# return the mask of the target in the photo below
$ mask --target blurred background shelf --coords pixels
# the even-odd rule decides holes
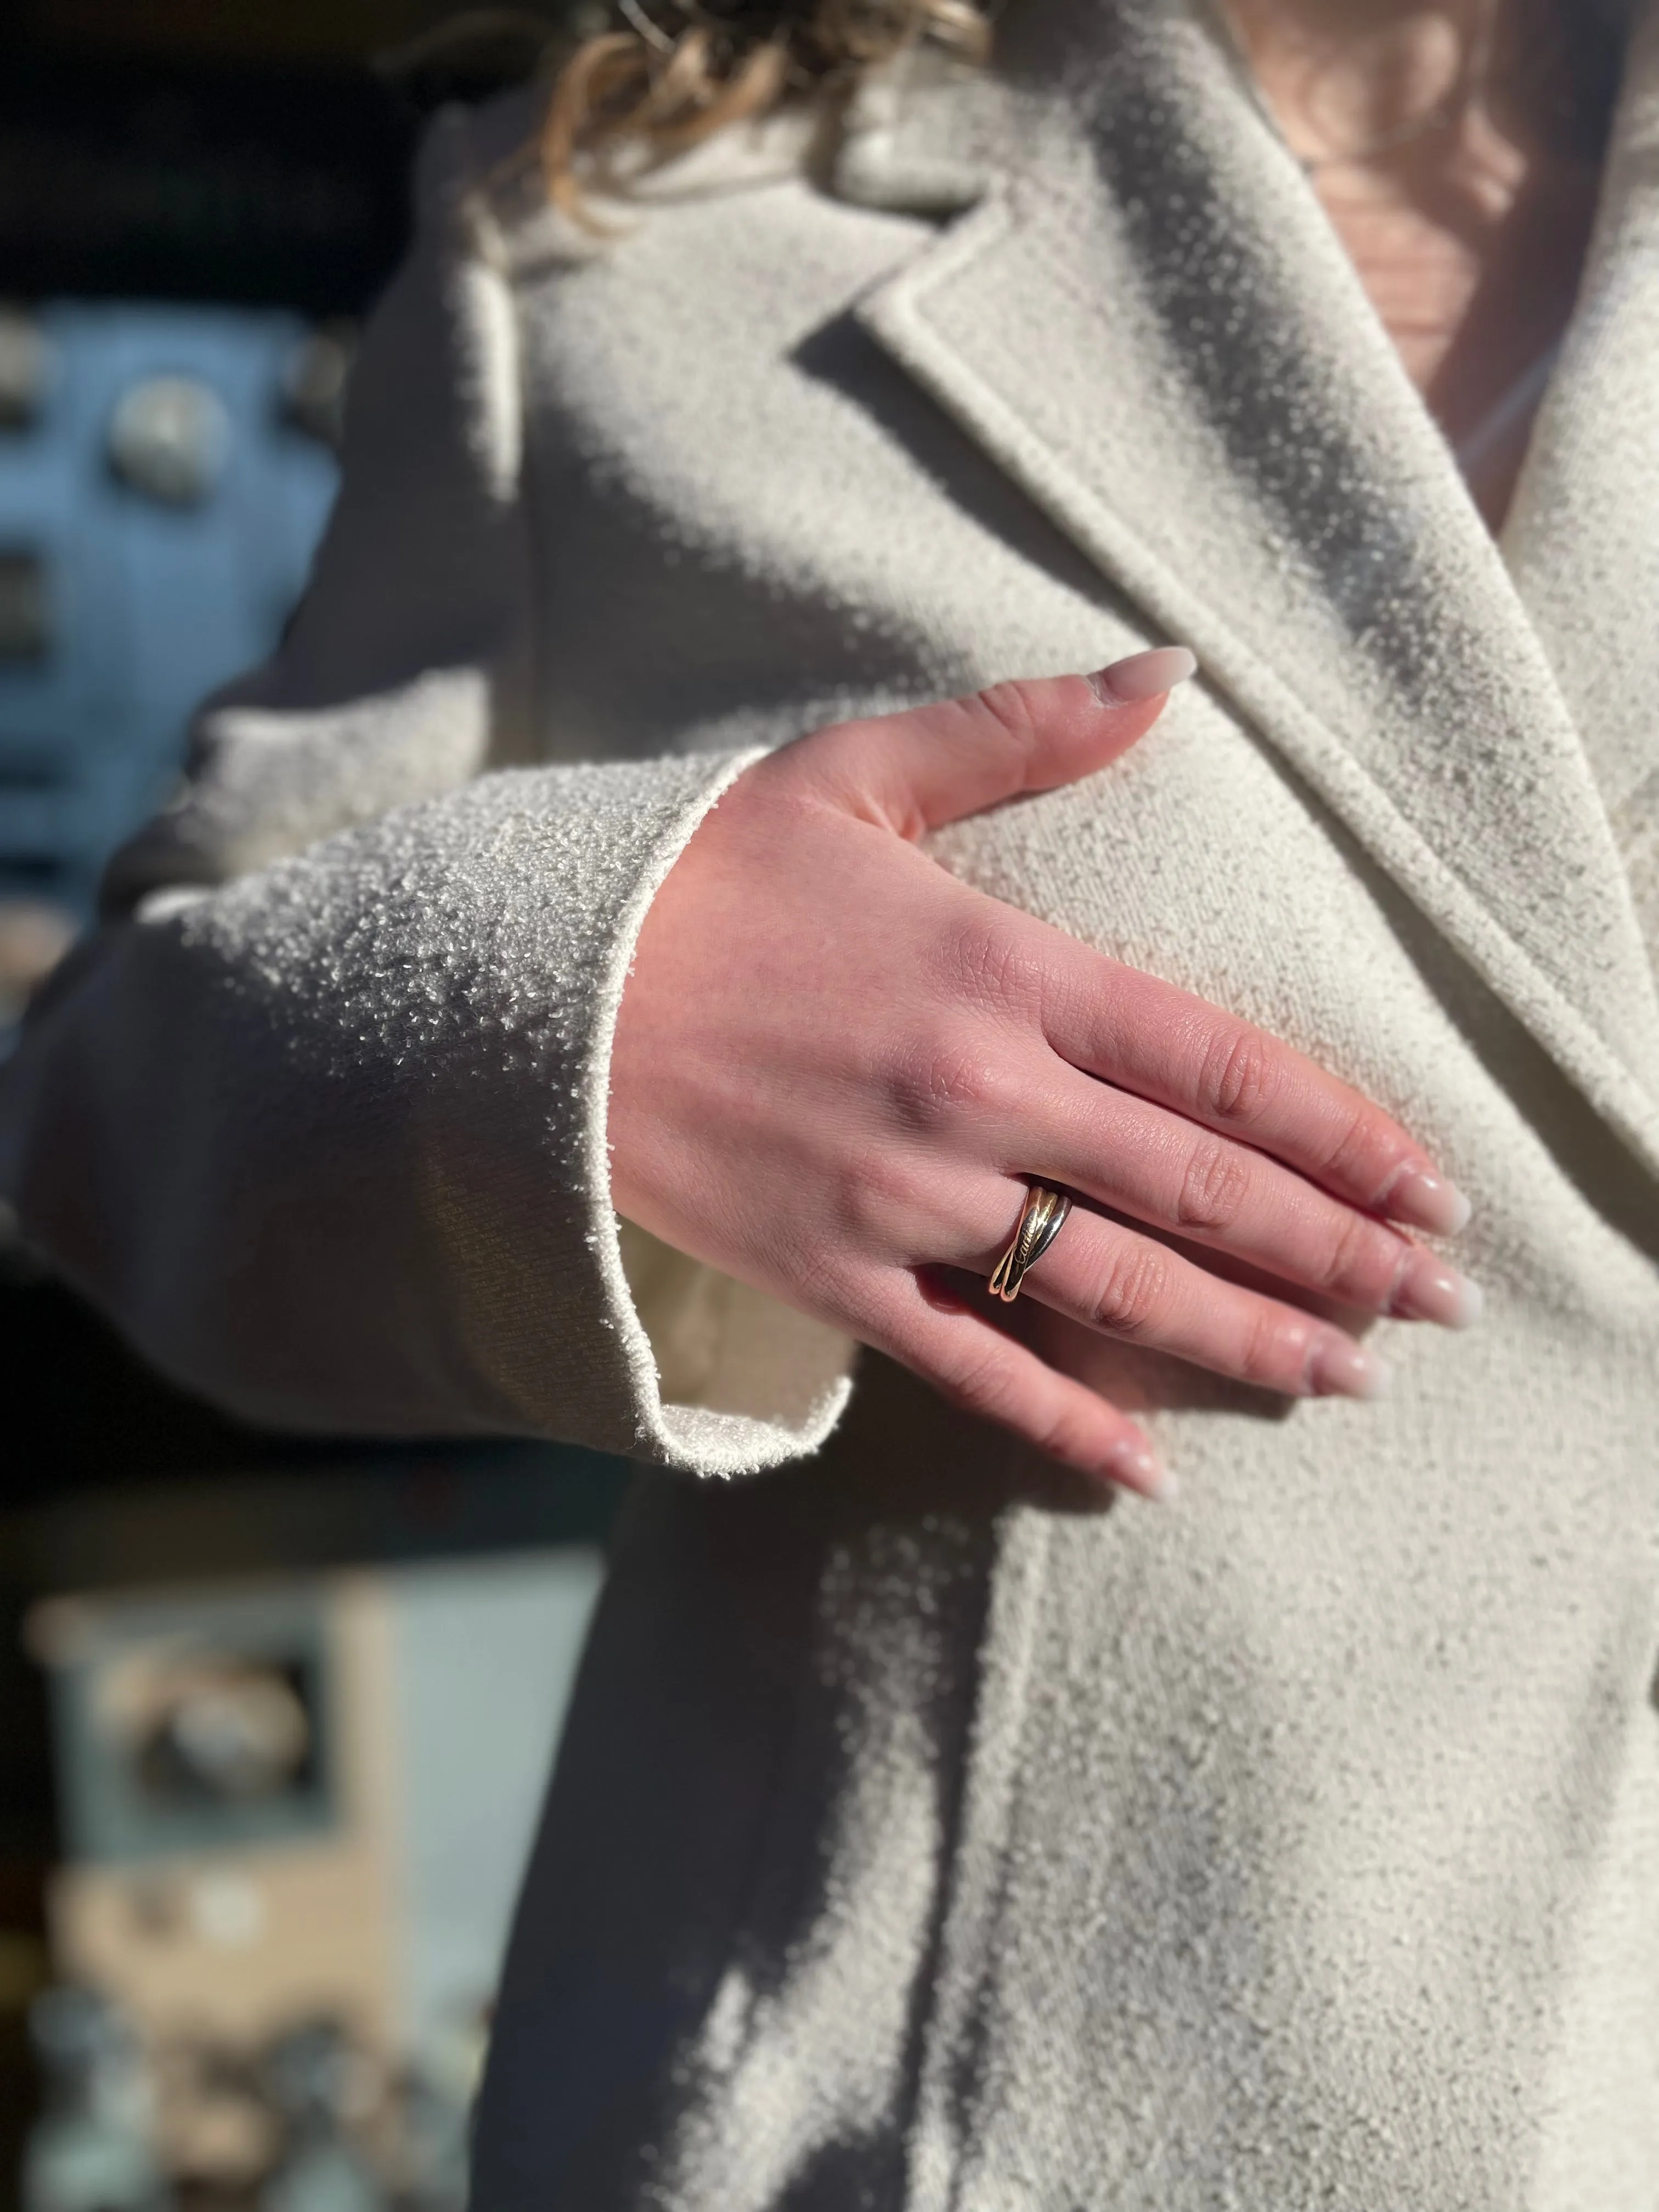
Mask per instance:
[[[487,2010],[487,1979],[627,1469],[594,1455],[531,1444],[384,1447],[249,1431],[161,1381],[0,1225],[0,2211],[13,2203],[31,2130],[37,2212],[118,2212],[121,2202],[363,2205],[441,2201],[454,2182],[456,2088]],[[465,11],[431,0],[23,0],[0,27],[0,1031],[89,914],[107,851],[166,795],[194,699],[270,648],[294,605],[332,493],[335,441],[354,328],[396,264],[407,233],[408,162],[425,112],[524,73],[549,33],[588,27],[555,6],[489,10],[462,41],[430,38]],[[347,1931],[301,2002],[293,1918],[325,1893]],[[26,2028],[29,2005],[75,2126],[41,2125],[40,2079]],[[159,2147],[149,2181],[131,2150],[147,2129]],[[194,2057],[180,2057],[182,1990],[195,2021]],[[171,2170],[192,2141],[193,2178]]]

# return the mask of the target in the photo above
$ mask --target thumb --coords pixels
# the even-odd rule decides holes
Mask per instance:
[[[969,696],[827,730],[809,742],[814,770],[840,805],[913,841],[939,826],[1019,796],[1079,781],[1121,755],[1152,726],[1172,687],[1196,672],[1195,657],[1182,647],[1139,652],[1092,675],[1003,683]]]

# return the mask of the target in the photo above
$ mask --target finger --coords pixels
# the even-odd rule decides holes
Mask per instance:
[[[1044,1020],[1050,1043],[1072,1065],[1272,1156],[1351,1204],[1432,1233],[1455,1234],[1468,1219],[1468,1202],[1419,1144],[1379,1106],[1269,1034],[1190,994],[1119,963],[1084,954],[1056,931],[1059,951],[1048,966],[1053,987]]]
[[[1029,1171],[1071,1188],[1141,1222],[1221,1251],[1284,1280],[1362,1310],[1456,1327],[1469,1326],[1480,1314],[1479,1289],[1440,1257],[1375,1217],[1335,1197],[1264,1154],[1132,1094],[1078,1075],[1068,1067],[1051,1096],[1032,1095],[1036,1112],[1017,1140]]]
[[[969,696],[826,730],[799,749],[799,765],[825,779],[840,805],[909,839],[1019,795],[1062,787],[1100,769],[1128,749],[1156,720],[1170,686],[1192,675],[1197,664],[1185,648],[1168,647],[1137,653],[1095,674],[1001,684]]]
[[[1384,1362],[1345,1332],[1311,1313],[1219,1279],[1154,1239],[1076,1207],[1053,1244],[1025,1276],[1022,1292],[1107,1336],[1182,1360],[1237,1381],[1288,1397],[1342,1395],[1370,1400],[1386,1395],[1390,1377]]]
[[[970,1414],[1012,1431],[1060,1463],[1151,1498],[1165,1501],[1174,1494],[1174,1483],[1142,1431],[1093,1390],[1054,1370],[970,1308],[927,1289],[913,1273],[896,1274],[876,1325],[860,1322],[861,1335],[930,1382],[948,1401]]]

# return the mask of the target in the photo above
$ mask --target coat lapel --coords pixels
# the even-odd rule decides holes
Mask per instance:
[[[1010,13],[1001,61],[1002,157],[969,147],[984,183],[976,205],[863,304],[864,324],[1164,631],[1193,645],[1207,673],[1314,787],[1638,1150],[1659,1169],[1659,1005],[1601,798],[1541,637],[1313,195],[1206,22],[1164,0],[1036,0]],[[860,198],[878,198],[884,173],[899,198],[942,205],[969,197],[967,158],[941,159],[938,115],[916,103],[918,148],[890,112],[872,140],[853,128],[847,176]]]
[[[1648,6],[1633,37],[1599,220],[1572,327],[1540,417],[1504,541],[1510,569],[1566,695],[1608,808],[1616,817],[1642,783],[1659,772],[1659,5]]]

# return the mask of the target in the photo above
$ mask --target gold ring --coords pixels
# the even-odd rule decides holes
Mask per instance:
[[[1018,1297],[1024,1275],[1055,1240],[1073,1205],[1070,1196],[1035,1182],[1029,1188],[1014,1236],[988,1280],[992,1295],[1011,1304]]]

